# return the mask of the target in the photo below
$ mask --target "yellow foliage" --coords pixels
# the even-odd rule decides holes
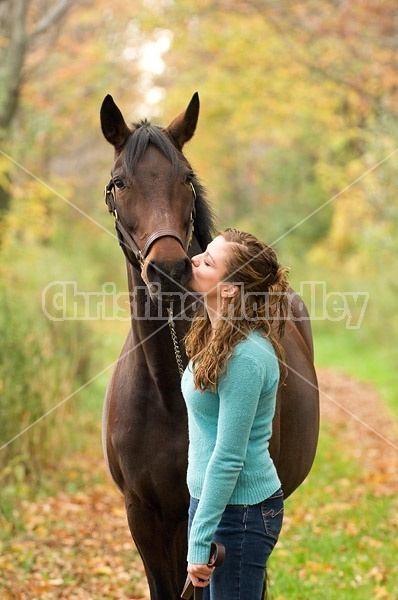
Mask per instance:
[[[355,248],[358,239],[371,224],[372,220],[372,211],[362,188],[354,187],[335,200],[333,216],[328,240],[330,250],[340,255],[346,253]]]
[[[15,252],[25,252],[27,256],[35,246],[43,244],[50,240],[53,232],[52,203],[54,194],[49,189],[39,182],[33,181],[25,181],[22,185],[14,184],[12,188],[13,196],[10,209],[5,215],[0,225],[1,252],[5,255]]]

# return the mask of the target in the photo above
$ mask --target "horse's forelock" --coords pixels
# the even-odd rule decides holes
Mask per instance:
[[[142,157],[149,145],[152,144],[160,150],[170,161],[175,171],[177,170],[179,162],[179,154],[175,147],[172,143],[162,131],[160,127],[154,126],[145,119],[133,125],[134,129],[125,146],[125,164],[128,171],[134,170],[138,162]]]

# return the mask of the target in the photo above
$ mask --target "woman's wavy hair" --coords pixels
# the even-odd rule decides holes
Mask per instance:
[[[217,234],[222,236],[228,244],[226,267],[226,274],[222,282],[228,282],[238,287],[238,292],[233,298],[224,298],[221,307],[221,324],[215,331],[215,336],[211,340],[212,328],[209,318],[203,306],[199,309],[185,338],[186,355],[192,360],[195,387],[200,390],[209,389],[216,392],[218,379],[232,354],[232,349],[252,331],[257,331],[271,341],[279,362],[280,370],[280,383],[283,383],[287,375],[284,352],[281,342],[283,336],[287,312],[287,293],[289,286],[287,279],[288,269],[279,265],[276,254],[272,248],[251,234],[231,228]]]

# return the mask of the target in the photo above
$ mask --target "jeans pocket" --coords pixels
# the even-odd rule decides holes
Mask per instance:
[[[274,495],[262,502],[261,508],[266,534],[277,540],[281,531],[282,527],[284,511],[283,496],[282,492],[278,490]]]

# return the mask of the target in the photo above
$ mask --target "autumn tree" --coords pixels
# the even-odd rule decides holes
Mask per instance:
[[[11,127],[17,113],[20,102],[22,87],[31,75],[26,65],[28,55],[37,44],[46,45],[48,54],[53,40],[59,32],[68,13],[77,0],[58,0],[54,3],[47,0],[0,0],[0,142],[5,140],[9,135]],[[11,199],[10,184],[10,165],[5,161],[0,161],[0,220],[9,208]]]
[[[55,37],[59,32],[68,13],[77,0],[58,0],[54,3],[47,0],[0,0],[0,33],[2,40],[0,51],[0,130],[7,130],[11,125],[17,110],[23,83],[29,78],[29,71],[25,68],[27,54],[38,44],[46,44],[49,50]]]
[[[396,7],[392,0],[383,2],[355,0],[351,2],[289,0],[278,3],[271,0],[252,1],[208,0],[192,3],[181,0],[172,12],[163,2],[159,7],[157,24],[173,31],[173,43],[160,82],[167,88],[166,103],[174,108],[181,97],[182,89],[201,92],[202,104],[199,145],[204,144],[202,153],[194,147],[193,151],[215,197],[223,223],[237,222],[273,240],[283,238],[285,243],[308,250],[317,243],[319,260],[354,257],[362,254],[364,264],[369,258],[368,248],[383,244],[386,249],[393,243],[390,232],[394,194],[392,184],[396,130],[398,46],[395,21]],[[382,168],[369,171],[380,162]]]
[[[40,226],[40,215],[53,218],[63,202],[54,203],[54,209],[46,206],[55,193],[23,170],[19,164],[55,189],[64,197],[73,197],[76,204],[85,208],[102,207],[100,201],[103,184],[92,165],[101,165],[101,155],[106,156],[107,144],[103,143],[99,125],[99,110],[102,99],[108,92],[121,96],[129,94],[139,103],[139,93],[134,93],[138,79],[136,61],[129,60],[127,65],[122,52],[132,36],[129,26],[136,9],[137,2],[131,2],[128,8],[119,0],[110,4],[105,0],[88,1],[62,0],[55,2],[35,0],[0,1],[4,41],[1,76],[5,84],[0,83],[0,111],[4,124],[0,158],[0,211],[5,215],[9,209],[12,192],[16,211],[19,197],[24,198],[25,217],[30,205],[37,218],[29,220],[30,236],[36,230],[40,239],[51,234],[52,227]],[[19,217],[13,216],[13,232],[7,222],[0,223],[0,238],[3,242],[8,233],[11,243],[19,229],[26,231],[24,212],[20,210]],[[98,182],[98,190],[86,194],[80,178],[83,171],[85,186],[90,187]],[[15,66],[16,61],[14,47],[19,49],[19,72]],[[138,30],[137,45],[143,41]],[[71,216],[82,218],[77,211]],[[67,18],[73,8],[73,18]],[[127,83],[127,71],[132,80]]]

